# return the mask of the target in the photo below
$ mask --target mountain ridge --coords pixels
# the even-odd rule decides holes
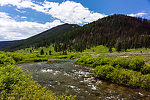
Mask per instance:
[[[26,39],[20,40],[16,43],[10,45],[4,48],[9,51],[14,51],[20,49],[29,48],[27,47],[31,47],[35,46],[33,47],[46,46],[50,44],[48,43],[54,40],[52,38],[58,37],[56,36],[59,35],[71,30],[76,28],[80,26],[77,25],[75,24],[70,24],[64,23],[66,24],[59,25],[50,29],[47,30],[38,34],[33,36]],[[46,45],[42,45],[44,44],[46,43]]]
[[[103,18],[98,20],[91,23],[89,23],[83,26],[79,26],[74,24],[63,24],[67,26],[68,26],[64,32],[64,29],[59,26],[56,27],[46,31],[41,33],[45,33],[45,34],[39,34],[24,40],[16,44],[14,44],[8,48],[5,49],[10,50],[15,50],[22,49],[26,47],[32,47],[36,48],[42,46],[47,46],[53,43],[55,47],[55,51],[62,51],[66,50],[73,51],[82,51],[88,48],[99,45],[104,45],[110,48],[119,46],[117,45],[121,43],[121,49],[138,48],[143,48],[141,47],[149,48],[150,46],[150,21],[146,19],[134,17],[132,17],[125,15],[118,14],[114,14]],[[46,33],[49,34],[51,33],[50,38],[45,35]],[[57,30],[61,30],[58,33]],[[52,32],[53,29],[56,31]]]
[[[72,46],[73,50],[78,51],[82,51],[88,48],[99,45],[104,45],[110,48],[115,47],[117,48],[118,44],[121,44],[121,49],[125,49],[136,48],[149,48],[150,46],[150,21],[146,19],[134,17],[132,17],[125,15],[120,15],[122,14],[116,15],[117,14],[109,16],[106,17],[93,22],[85,25],[65,34],[59,40],[65,44],[64,45]],[[68,37],[65,42],[62,40],[66,37]],[[66,46],[66,50],[69,49],[71,48],[69,47],[68,49]],[[59,47],[59,45],[55,45],[58,47]],[[72,40],[74,41],[69,41]]]

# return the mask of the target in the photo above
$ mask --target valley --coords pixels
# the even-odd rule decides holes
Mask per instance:
[[[32,99],[51,100],[72,100],[76,99],[82,100],[117,99],[150,99],[150,31],[150,21],[142,18],[132,17],[125,15],[117,14],[111,15],[90,23],[81,26],[74,24],[66,24],[60,25],[36,35],[26,39],[15,41],[6,41],[0,42],[0,48],[2,52],[0,52],[0,97],[3,100],[27,100]]]

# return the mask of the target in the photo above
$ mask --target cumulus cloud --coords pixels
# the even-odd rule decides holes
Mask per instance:
[[[98,18],[102,18],[106,16],[105,14],[97,13],[91,11],[87,8],[85,8],[82,4],[71,1],[67,1],[60,3],[44,1],[43,3],[36,3],[31,0],[1,0],[0,3],[1,6],[7,5],[11,5],[15,6],[19,9],[26,8],[30,8],[36,10],[36,11],[45,13],[50,15],[55,18],[59,19],[65,23],[80,24],[87,23],[100,19]]]
[[[142,16],[147,15],[147,13],[138,13],[134,14],[128,14],[128,16],[137,17],[144,17]]]
[[[90,9],[84,7],[79,3],[78,3],[71,1],[68,1],[64,2],[60,4],[56,3],[46,2],[43,4],[43,8],[44,6],[47,10],[47,13],[53,16],[54,17],[59,19],[67,23],[77,23],[75,24],[87,23],[97,20],[100,18],[102,18],[106,16],[106,15],[98,13],[93,12],[89,10]]]
[[[44,24],[42,24],[35,22],[29,22],[27,21],[19,22],[10,17],[7,13],[1,12],[0,13],[0,38],[4,38],[1,40],[0,41],[5,40],[13,40],[24,39],[39,33],[44,31],[45,30],[46,30],[55,26],[62,24],[60,20],[55,20],[52,22],[48,22]]]

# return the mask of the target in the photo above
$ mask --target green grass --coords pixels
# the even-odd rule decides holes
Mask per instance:
[[[84,52],[89,52],[102,53],[109,53],[109,48],[105,47],[107,46],[100,45],[99,46],[93,47],[89,49],[84,50]],[[115,48],[112,48],[112,52],[115,52]]]
[[[40,47],[36,49],[34,48],[28,48],[22,49],[15,51],[18,53],[30,53],[31,51],[34,52],[40,52],[42,48],[45,52],[45,53],[49,53],[49,51],[55,52],[54,49],[53,45],[51,45],[47,47]]]
[[[105,46],[101,45],[97,46],[96,46],[89,49],[84,50],[84,52],[93,53],[99,54],[102,53],[109,53],[111,52],[109,52],[109,48]],[[136,49],[127,49],[126,52],[135,52],[140,52],[140,53],[144,51],[150,51],[150,49],[143,48],[140,48]],[[117,53],[118,53],[116,50],[115,48],[112,48],[112,52],[111,53]],[[119,52],[120,53],[122,53],[126,51],[123,50]]]
[[[131,52],[140,51],[140,52],[143,51],[150,51],[150,49],[143,48],[140,48],[136,49],[127,49],[127,52]]]
[[[66,59],[74,59],[78,58],[82,56],[82,53],[67,53],[67,55],[63,55],[63,53],[61,52],[55,52],[51,54],[53,55],[49,55],[47,54],[46,56],[46,52],[44,55],[40,55],[40,53],[26,53],[10,52],[1,52],[0,55],[1,60],[0,58],[0,64],[3,64],[7,62],[10,63],[14,64],[23,63],[35,62],[39,62],[46,61],[50,58]]]

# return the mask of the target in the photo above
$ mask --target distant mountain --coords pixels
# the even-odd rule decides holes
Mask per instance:
[[[140,18],[132,17],[125,15],[111,15],[88,24],[84,25],[85,26],[80,26],[72,24],[67,24],[61,25],[46,31],[34,36],[24,40],[18,41],[20,42],[15,43],[7,48],[9,50],[16,50],[28,47],[34,47],[36,48],[42,46],[47,46],[50,44],[54,44],[55,51],[63,51],[67,50],[72,51],[82,51],[88,48],[99,45],[104,45],[110,48],[114,47],[126,50],[126,49],[131,48],[142,48],[142,47],[146,48],[150,48],[150,22],[149,20]]]
[[[37,48],[41,46],[47,46],[51,44],[49,43],[54,43],[55,38],[59,37],[59,35],[62,35],[66,32],[70,31],[79,27],[81,27],[75,24],[62,24],[64,25],[60,25],[50,29],[41,33],[26,39],[18,41],[18,42],[11,44],[11,41],[10,44],[9,43],[7,47],[4,45],[5,49],[9,51],[14,51],[20,49],[31,47],[33,47]]]
[[[0,41],[0,50],[4,49],[5,47],[9,46],[18,42],[19,41]]]

